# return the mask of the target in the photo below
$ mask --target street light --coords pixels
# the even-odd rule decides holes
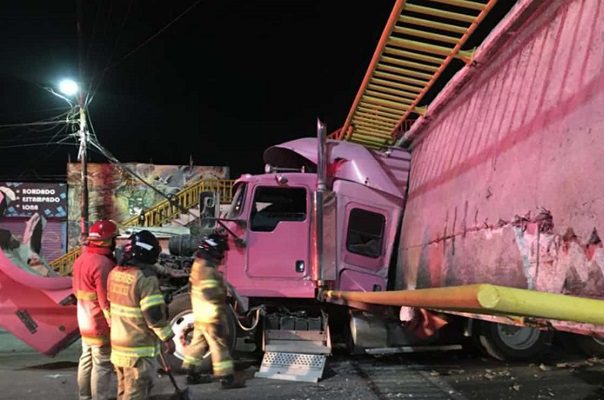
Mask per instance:
[[[87,138],[88,134],[87,129],[85,98],[83,91],[80,91],[79,85],[74,81],[70,79],[64,79],[58,83],[60,92],[68,97],[59,96],[66,100],[73,107],[69,98],[79,94],[78,98],[79,118],[79,127],[80,145],[78,153],[78,158],[81,162],[81,197],[80,201],[81,213],[80,221],[81,233],[80,239],[83,240],[88,236],[88,219],[89,215],[88,208],[88,195],[87,172]]]
[[[70,79],[64,79],[59,82],[59,88],[60,92],[67,96],[71,97],[78,93],[79,92],[79,88],[78,83]]]

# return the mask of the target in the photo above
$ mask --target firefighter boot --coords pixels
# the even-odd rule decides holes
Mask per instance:
[[[225,390],[230,389],[242,388],[245,387],[245,383],[242,376],[237,376],[233,374],[231,374],[221,378],[221,389]]]
[[[192,385],[209,383],[213,382],[213,380],[211,376],[207,374],[203,374],[199,372],[189,371],[187,373],[186,381],[188,385]]]

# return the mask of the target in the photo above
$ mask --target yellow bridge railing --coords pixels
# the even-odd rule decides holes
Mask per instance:
[[[219,193],[221,203],[230,203],[232,199],[232,192],[234,180],[222,179],[212,179],[210,180],[200,180],[184,188],[171,197],[170,200],[163,200],[138,215],[119,222],[120,227],[135,226],[147,227],[154,226],[160,226],[169,222],[183,213],[183,210],[188,210],[198,205],[200,198],[200,194],[205,191],[213,191]],[[65,254],[49,263],[60,275],[66,276],[71,274],[72,265],[81,252],[81,248],[78,246]]]

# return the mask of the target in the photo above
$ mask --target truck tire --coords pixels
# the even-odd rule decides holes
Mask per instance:
[[[188,293],[184,293],[175,296],[168,306],[169,321],[175,334],[175,351],[173,355],[169,355],[167,359],[173,371],[177,373],[183,373],[187,372],[182,368],[182,363],[184,356],[184,351],[187,345],[191,341],[193,330],[193,316],[190,298]],[[227,342],[232,355],[235,348],[236,340],[236,325],[235,316],[232,307],[228,304],[227,311]],[[201,367],[202,371],[207,373],[211,373],[211,358],[208,351]]]
[[[553,337],[552,332],[529,327],[520,327],[511,325],[487,322],[485,321],[476,321],[474,334],[476,339],[475,342],[484,353],[496,359],[503,361],[518,361],[538,358],[550,349]]]

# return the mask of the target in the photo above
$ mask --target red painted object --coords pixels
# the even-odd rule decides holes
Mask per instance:
[[[79,338],[75,301],[72,291],[71,278],[67,277],[44,277],[32,274],[23,270],[11,262],[4,254],[0,251],[0,326],[39,352],[52,356]]]

